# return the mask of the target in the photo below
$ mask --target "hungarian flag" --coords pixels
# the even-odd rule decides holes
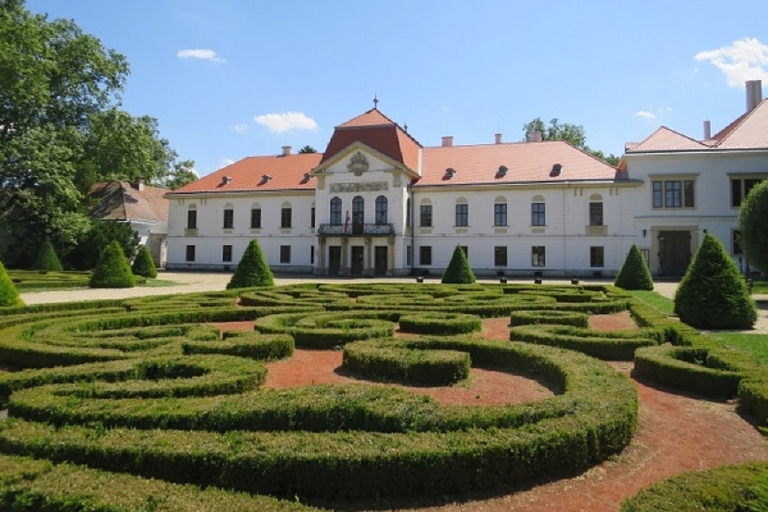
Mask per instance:
[[[347,233],[350,219],[349,211],[347,211],[344,225],[344,233]]]

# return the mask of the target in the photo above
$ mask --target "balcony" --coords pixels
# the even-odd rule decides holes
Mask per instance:
[[[394,235],[394,228],[391,223],[385,224],[361,224],[353,223],[347,225],[345,230],[345,225],[341,224],[320,224],[317,231],[319,236],[387,236]]]

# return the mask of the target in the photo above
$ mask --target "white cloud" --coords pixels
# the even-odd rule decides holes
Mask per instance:
[[[214,50],[208,49],[185,49],[177,51],[177,58],[189,58],[207,60],[218,63],[226,63],[226,60],[218,56]]]
[[[235,163],[235,160],[228,158],[225,157],[221,159],[220,164],[220,168],[226,167]]]
[[[285,112],[280,114],[274,113],[256,116],[254,120],[258,123],[266,127],[271,131],[279,134],[291,130],[317,130],[317,124],[313,119],[300,112]]]
[[[656,115],[651,112],[642,110],[640,110],[635,113],[635,116],[647,119],[655,119]]]
[[[763,44],[757,38],[746,38],[735,41],[732,45],[713,50],[700,52],[694,57],[698,61],[706,61],[717,67],[725,74],[727,83],[730,87],[742,88],[747,80],[761,80],[768,81],[768,45]]]
[[[250,128],[248,124],[246,123],[240,123],[231,127],[232,130],[239,134],[245,134]]]

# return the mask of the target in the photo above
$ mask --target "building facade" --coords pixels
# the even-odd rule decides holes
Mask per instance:
[[[530,134],[526,142],[504,143],[499,133],[491,144],[454,145],[452,137],[444,137],[440,146],[424,147],[404,129],[374,108],[336,127],[324,154],[293,154],[288,146],[278,155],[246,158],[166,195],[170,204],[167,269],[233,270],[251,239],[257,238],[273,271],[348,276],[441,275],[457,245],[463,247],[476,274],[480,276],[612,276],[619,270],[632,243],[643,249],[654,274],[681,274],[707,228],[724,240],[732,239],[739,206],[733,206],[737,184],[742,194],[768,170],[768,139],[760,142],[746,136],[762,126],[768,107],[761,99],[741,118],[707,142],[695,141],[663,127],[641,143],[629,145],[617,169],[562,141],[542,141],[540,135]]]

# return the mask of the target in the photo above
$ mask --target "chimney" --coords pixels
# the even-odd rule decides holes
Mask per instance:
[[[527,141],[530,142],[542,142],[542,133],[539,131],[532,131],[527,133]]]
[[[142,192],[144,191],[145,181],[143,177],[139,176],[136,178],[136,182],[135,187],[137,191]]]
[[[292,147],[290,146],[282,146],[282,156],[287,156],[292,154]]]
[[[746,111],[749,112],[755,108],[763,99],[762,92],[762,84],[761,80],[751,80],[746,82]]]
[[[453,136],[443,136],[442,139],[442,147],[452,147],[453,145]]]
[[[710,120],[704,120],[703,123],[704,136],[704,140],[708,140],[711,139],[711,124]]]
[[[500,133],[496,133],[495,136],[495,144],[501,144],[502,142],[502,134]]]

